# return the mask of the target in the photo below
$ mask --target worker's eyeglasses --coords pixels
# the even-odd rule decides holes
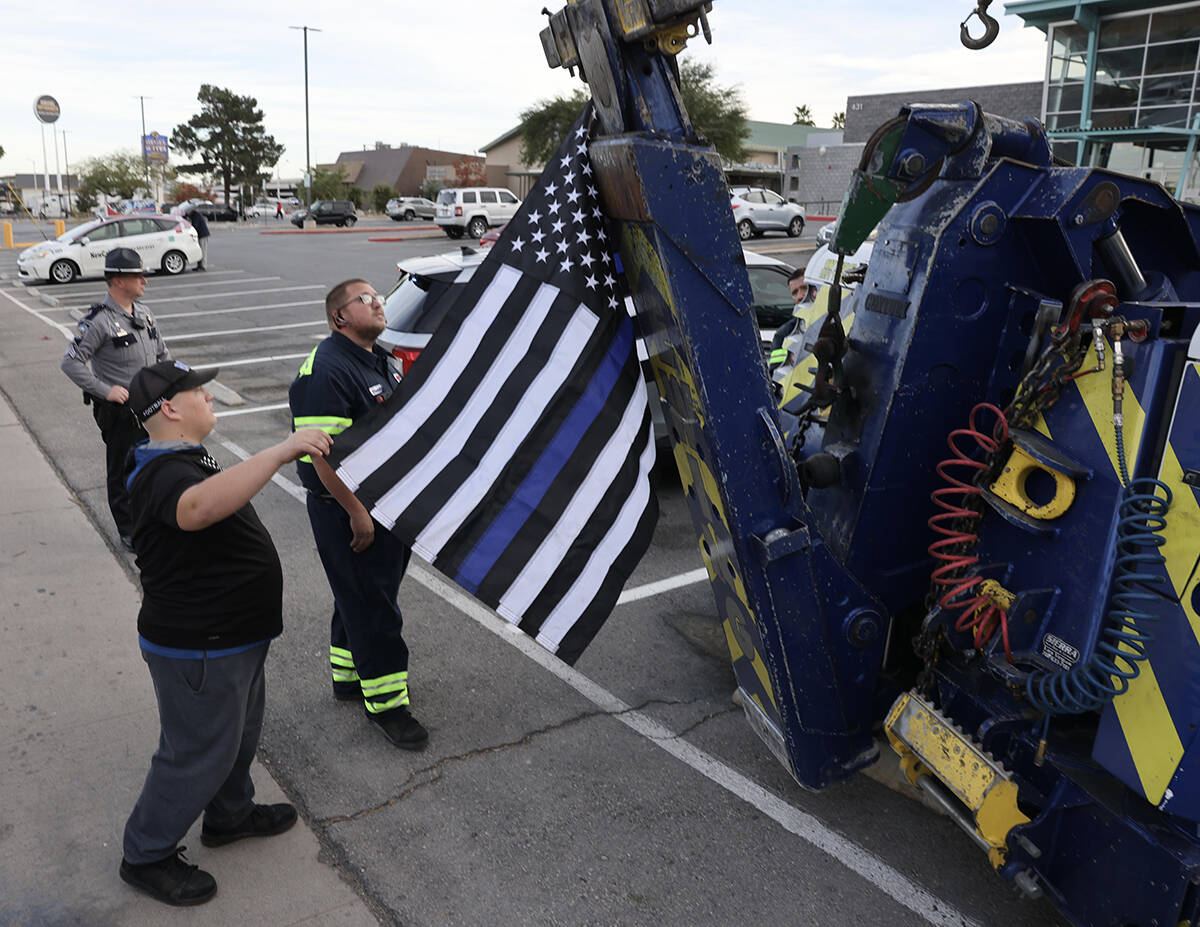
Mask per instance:
[[[365,305],[370,306],[376,305],[383,306],[384,302],[383,298],[377,294],[367,293],[361,293],[346,302],[341,308],[345,308],[357,301]]]

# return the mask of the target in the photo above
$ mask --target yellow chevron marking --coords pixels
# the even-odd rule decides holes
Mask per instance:
[[[1118,467],[1114,429],[1112,421],[1112,383],[1110,369],[1101,372],[1085,375],[1074,381],[1107,452],[1115,473]],[[1127,460],[1129,471],[1134,471],[1137,452],[1140,445],[1145,413],[1128,383],[1123,395],[1124,435],[1124,444],[1128,453]],[[1089,369],[1098,365],[1094,344],[1089,350],[1082,369]]]
[[[1140,674],[1131,682],[1128,690],[1113,702],[1146,798],[1153,804],[1160,802],[1183,756],[1184,748],[1172,721],[1150,662],[1142,662]]]
[[[1183,756],[1183,747],[1149,660],[1142,661],[1139,675],[1130,682],[1128,690],[1114,699],[1113,704],[1145,796],[1156,805],[1161,799]],[[1107,371],[1082,376],[1074,382],[1109,457],[1114,473],[1118,472],[1115,434],[1112,422],[1111,372]],[[1128,383],[1123,396],[1124,438],[1129,471],[1134,471],[1146,415]],[[1089,351],[1082,367],[1089,368],[1098,365],[1094,345]]]
[[[1173,499],[1166,527],[1162,533],[1166,544],[1160,549],[1166,561],[1166,569],[1196,638],[1200,642],[1200,620],[1192,601],[1193,590],[1200,581],[1200,570],[1188,581],[1200,549],[1200,507],[1190,486],[1183,482],[1183,468],[1172,445],[1168,442],[1164,454],[1159,479],[1171,488]],[[1200,376],[1200,362],[1193,362],[1189,371],[1185,370],[1185,377],[1192,375]],[[1176,410],[1176,425],[1183,414],[1195,414],[1190,410]]]

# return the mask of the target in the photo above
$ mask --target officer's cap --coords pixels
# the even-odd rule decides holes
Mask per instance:
[[[219,371],[215,368],[197,372],[181,361],[167,360],[144,367],[135,374],[129,386],[129,407],[134,410],[139,420],[144,422],[156,414],[163,402],[173,398],[177,393],[196,388],[213,379]]]
[[[118,247],[108,252],[105,259],[104,273],[109,274],[130,274],[143,275],[145,271],[141,256],[138,252],[130,248]]]

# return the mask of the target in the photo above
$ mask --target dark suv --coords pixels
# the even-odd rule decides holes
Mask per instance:
[[[292,215],[291,222],[298,227],[302,227],[305,220],[311,217],[317,225],[332,224],[341,227],[353,226],[358,221],[354,205],[349,201],[316,201],[307,209],[299,210]]]

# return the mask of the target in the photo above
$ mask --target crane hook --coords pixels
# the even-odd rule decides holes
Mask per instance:
[[[999,33],[999,22],[985,11],[992,0],[978,0],[976,9],[972,11],[960,25],[960,38],[963,45],[968,49],[977,50],[985,48],[993,42]],[[978,38],[971,38],[967,25],[972,16],[976,16],[985,27],[984,33]]]

